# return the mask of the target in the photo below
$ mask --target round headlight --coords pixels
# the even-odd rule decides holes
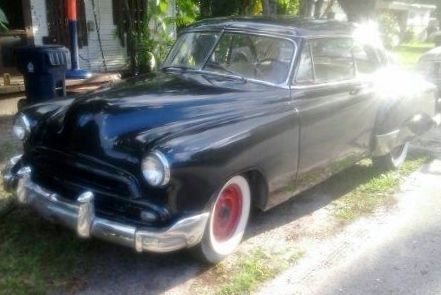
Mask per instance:
[[[164,186],[169,183],[170,177],[170,169],[168,161],[164,155],[160,151],[156,151],[147,155],[144,159],[142,163],[142,172],[145,179],[150,185],[156,187]]]
[[[24,114],[20,114],[16,119],[14,123],[13,130],[14,135],[23,142],[29,135],[30,133],[30,124],[28,119]]]

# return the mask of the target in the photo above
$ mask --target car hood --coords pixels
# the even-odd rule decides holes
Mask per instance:
[[[216,76],[191,73],[159,73],[157,74],[128,80],[110,88],[78,97],[70,103],[39,122],[38,127],[32,138],[33,144],[97,157],[126,158],[129,150],[133,154],[143,153],[159,141],[188,132],[200,132],[209,128],[260,115],[271,110],[267,107],[271,102],[260,98],[265,96],[264,92],[270,92],[272,97],[277,97],[274,92],[288,90],[254,83],[247,83],[241,80]]]

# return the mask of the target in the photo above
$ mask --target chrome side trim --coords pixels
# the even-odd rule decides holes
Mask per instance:
[[[46,218],[57,222],[76,231],[79,236],[83,238],[96,237],[114,243],[135,249],[139,252],[146,251],[164,253],[194,246],[200,242],[204,233],[209,216],[207,212],[178,220],[168,227],[159,229],[153,228],[136,227],[131,225],[113,221],[95,216],[94,195],[92,192],[85,192],[79,196],[76,201],[67,200],[31,181],[31,172],[28,167],[24,167],[22,171],[30,171],[19,176],[16,192],[19,203],[33,207],[40,215]]]

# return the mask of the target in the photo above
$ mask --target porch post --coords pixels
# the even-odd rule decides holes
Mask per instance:
[[[70,39],[71,63],[71,69],[66,72],[66,78],[77,79],[85,79],[91,77],[91,73],[85,70],[80,69],[79,65],[78,42],[77,19],[77,5],[76,0],[67,0],[67,14],[69,31]]]

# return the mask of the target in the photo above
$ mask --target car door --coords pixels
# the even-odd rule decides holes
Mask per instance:
[[[362,65],[367,68],[370,61],[368,57],[359,52],[359,48],[351,38],[319,38],[305,41],[304,40],[297,73],[292,91],[294,102],[300,116],[300,151],[297,181],[297,190],[300,191],[317,183],[358,160],[368,153],[377,108],[369,75],[357,75],[357,58],[366,62]]]

